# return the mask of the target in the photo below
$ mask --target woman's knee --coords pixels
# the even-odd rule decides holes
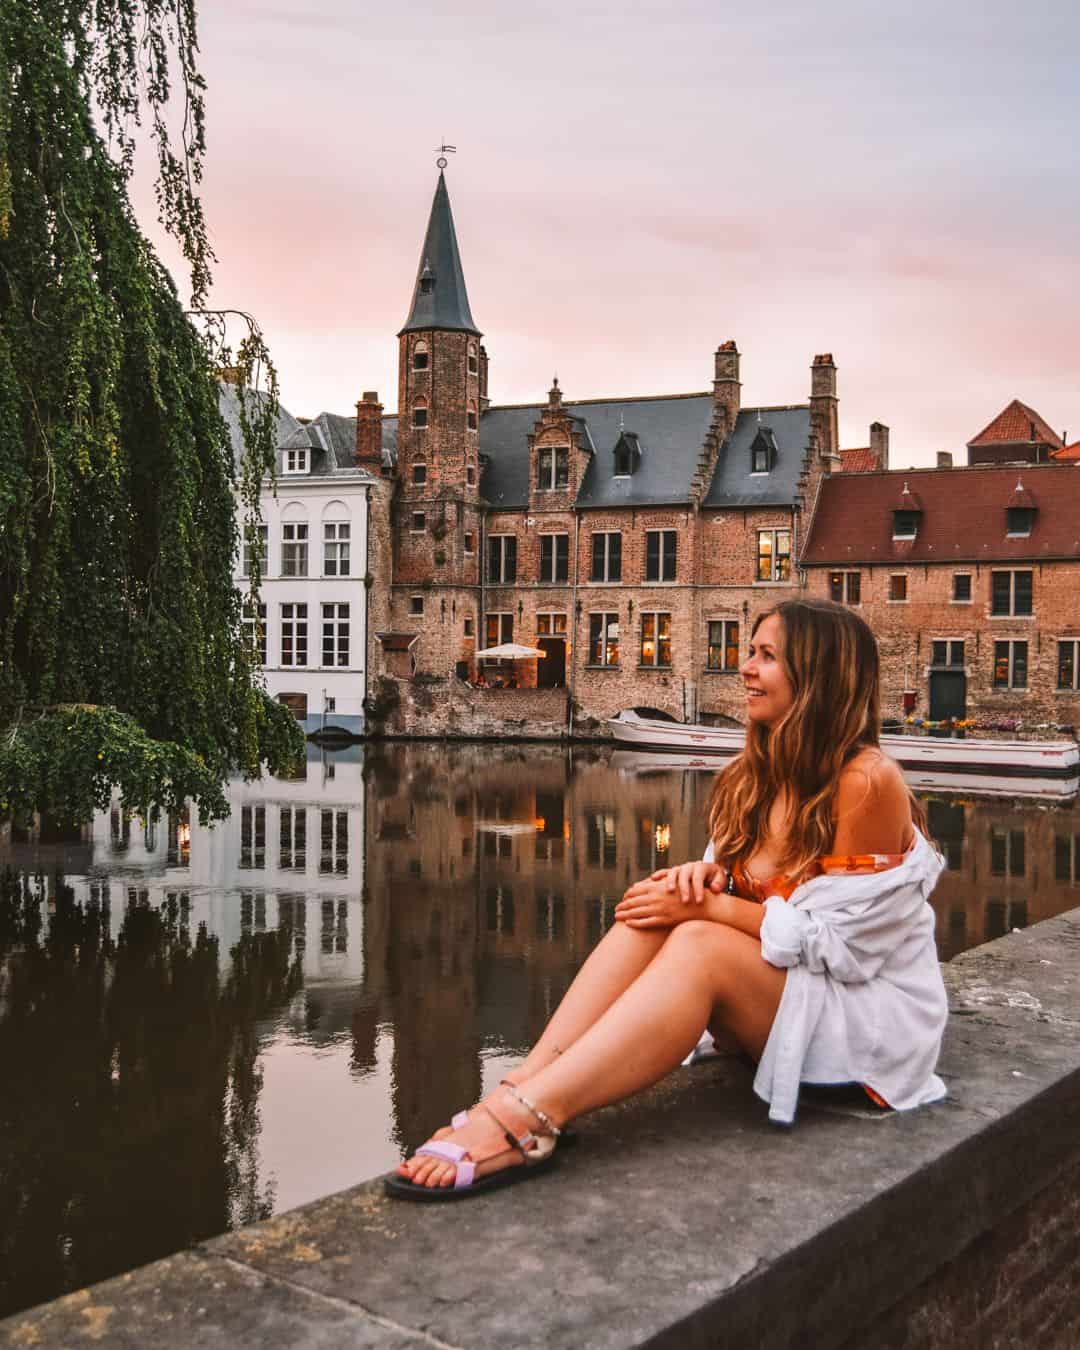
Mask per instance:
[[[714,960],[737,947],[739,939],[742,935],[727,926],[703,919],[691,919],[677,925],[670,933],[667,945],[677,950],[703,951],[708,953],[710,959]]]

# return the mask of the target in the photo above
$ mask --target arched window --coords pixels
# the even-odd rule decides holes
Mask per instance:
[[[413,349],[413,369],[418,371],[428,369],[429,361],[428,345],[422,340],[418,340]]]
[[[423,397],[419,397],[414,401],[413,408],[412,424],[414,428],[425,428],[428,424],[428,406],[427,399]]]
[[[469,341],[467,352],[468,362],[468,372],[471,374],[476,374],[478,369],[477,344],[473,341]]]
[[[466,417],[467,423],[467,429],[474,431],[478,429],[478,418],[477,405],[475,400],[470,400],[468,405]]]

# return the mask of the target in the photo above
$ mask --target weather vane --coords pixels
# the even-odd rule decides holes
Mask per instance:
[[[438,149],[439,157],[436,162],[439,169],[444,170],[449,163],[445,157],[447,153],[456,153],[456,147],[452,145],[442,144]]]

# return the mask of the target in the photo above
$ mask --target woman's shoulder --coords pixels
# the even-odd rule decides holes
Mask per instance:
[[[859,751],[844,767],[839,778],[834,808],[838,837],[842,836],[846,844],[837,851],[895,851],[904,847],[910,835],[911,819],[910,795],[898,764],[874,746]]]

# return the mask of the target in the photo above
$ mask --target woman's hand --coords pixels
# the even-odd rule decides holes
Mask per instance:
[[[727,881],[727,869],[716,863],[692,862],[655,872],[648,878],[636,883],[627,890],[615,911],[615,918],[633,927],[672,927],[688,919],[702,916],[697,906],[703,906],[707,898],[723,891]]]

